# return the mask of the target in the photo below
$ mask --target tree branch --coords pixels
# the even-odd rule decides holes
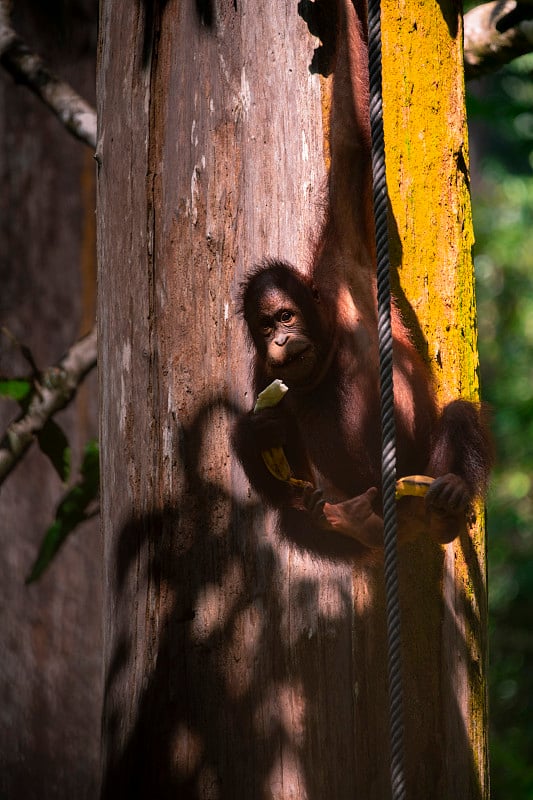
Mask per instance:
[[[90,333],[75,343],[57,365],[50,367],[41,373],[39,383],[35,387],[27,410],[19,418],[9,425],[0,443],[0,485],[26,452],[46,423],[54,414],[65,407],[74,397],[79,386],[87,374],[96,364],[97,350],[96,325]]]
[[[18,83],[24,84],[44,102],[75,137],[95,149],[97,127],[95,110],[66,83],[58,79],[49,69],[41,57],[31,51],[10,25],[7,0],[0,0],[0,62]]]
[[[497,0],[476,7],[469,11],[464,17],[464,57],[465,79],[468,80],[496,70],[512,60],[533,50],[533,0]]]

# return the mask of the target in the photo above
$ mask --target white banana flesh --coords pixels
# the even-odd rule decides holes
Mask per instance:
[[[300,480],[292,476],[291,468],[287,460],[282,447],[278,446],[262,451],[262,458],[269,472],[278,480],[290,483],[295,486],[305,487],[310,485],[309,482]],[[396,483],[396,500],[406,496],[425,497],[434,479],[428,476],[420,475],[411,475],[399,479]],[[254,413],[263,409],[276,406],[288,391],[288,387],[279,378],[270,383],[258,396],[254,408]]]
[[[274,379],[257,397],[253,411],[255,413],[263,409],[273,407],[277,405],[288,391],[288,387],[279,379]]]
[[[286,482],[292,482],[297,480],[292,478],[291,469],[282,447],[278,446],[262,451],[262,457],[265,464],[270,473],[279,480]],[[275,379],[272,383],[267,386],[258,396],[254,408],[254,413],[263,409],[276,406],[288,391],[288,387],[279,379]]]

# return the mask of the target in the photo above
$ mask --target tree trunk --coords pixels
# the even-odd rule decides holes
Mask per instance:
[[[462,18],[454,2],[439,3],[439,14],[422,0],[412,0],[399,10],[394,0],[383,2],[383,84],[392,259],[398,271],[404,311],[431,366],[441,403],[460,396],[472,401],[479,398],[477,336],[472,255],[473,235],[470,205],[467,134],[462,63]],[[406,649],[405,670],[412,721],[408,728],[407,748],[415,764],[423,742],[434,740],[428,752],[441,753],[441,758],[431,757],[420,769],[431,774],[426,793],[439,797],[484,798],[488,796],[487,703],[486,691],[487,627],[486,570],[483,508],[479,507],[469,535],[444,548],[438,559],[427,553],[423,561],[405,552],[401,567],[404,586],[404,638],[418,640],[418,646]]]
[[[299,552],[277,537],[273,519],[251,493],[229,447],[229,429],[238,408],[249,408],[249,359],[234,305],[243,272],[265,255],[307,265],[321,224],[325,174],[323,109],[327,108],[327,89],[310,70],[317,41],[292,3],[248,6],[232,2],[121,4],[108,0],[102,4],[99,73],[99,294],[102,472],[102,512],[105,546],[105,622],[104,797],[311,800],[381,800],[389,795],[388,712],[382,576],[379,569],[356,570]],[[464,721],[469,693],[456,694],[449,634],[456,610],[442,603],[443,567],[453,558],[438,547],[417,543],[402,557],[408,746],[407,763],[409,798],[482,797]],[[447,571],[446,592],[453,590],[453,575]]]

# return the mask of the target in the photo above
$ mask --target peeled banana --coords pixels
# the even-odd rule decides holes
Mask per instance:
[[[291,469],[282,447],[278,446],[262,451],[262,457],[265,464],[270,473],[279,480],[301,488],[312,485],[307,481],[301,480],[293,477]],[[396,499],[407,496],[424,497],[435,479],[428,476],[420,475],[411,475],[399,479],[396,483]],[[266,408],[276,406],[288,391],[288,387],[279,378],[270,383],[258,396],[254,408],[254,413]]]
[[[275,379],[262,391],[258,394],[253,411],[255,413],[265,408],[273,407],[277,405],[288,391],[288,387],[279,379]]]
[[[282,447],[278,446],[262,451],[262,457],[265,464],[270,473],[279,480],[289,483],[294,486],[304,487],[310,485],[307,481],[300,480],[292,476],[291,468],[287,460]],[[280,379],[276,379],[271,383],[258,395],[254,408],[255,413],[265,408],[272,407],[278,404],[288,390],[288,388]]]

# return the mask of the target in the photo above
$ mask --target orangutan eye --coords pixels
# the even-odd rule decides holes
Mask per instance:
[[[294,316],[293,312],[292,312],[288,310],[284,310],[283,312],[282,310],[280,317],[280,321],[286,324],[291,322],[293,320]]]

